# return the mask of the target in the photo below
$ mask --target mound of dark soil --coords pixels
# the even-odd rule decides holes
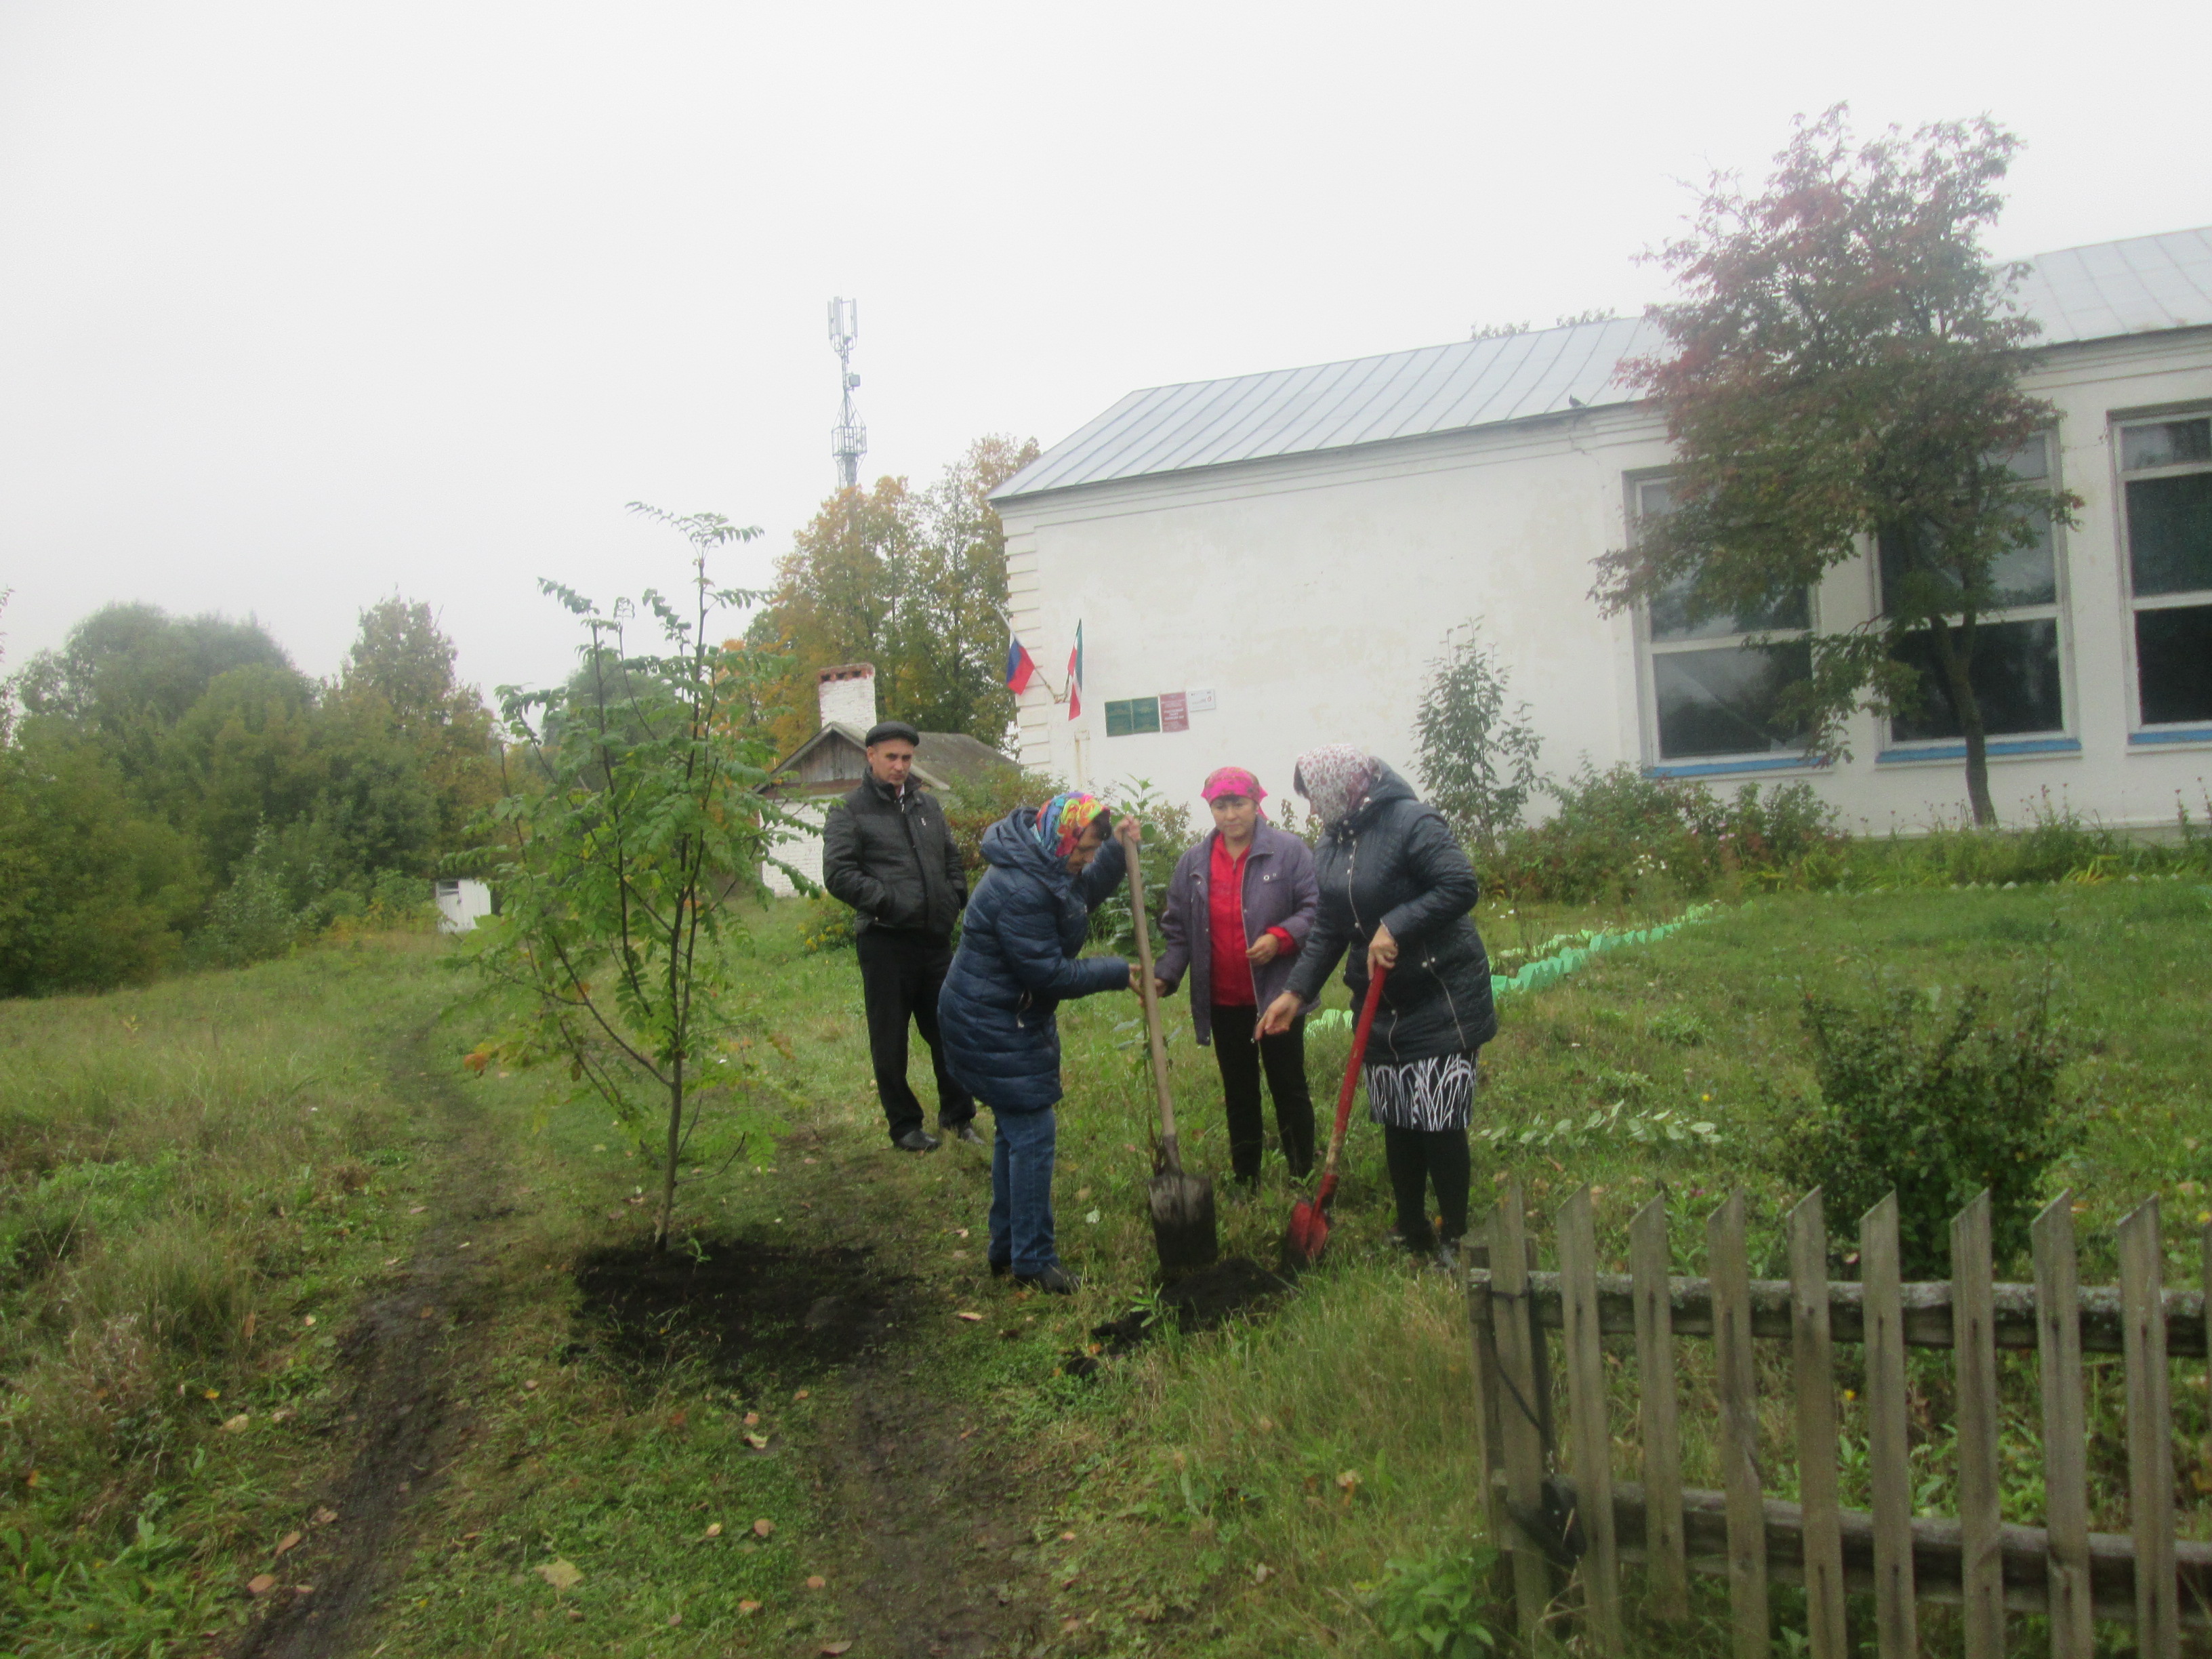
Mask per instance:
[[[1091,1334],[1098,1353],[1067,1355],[1061,1368],[1070,1376],[1085,1376],[1096,1372],[1103,1358],[1126,1355],[1146,1340],[1171,1316],[1179,1329],[1189,1334],[1213,1328],[1240,1312],[1255,1311],[1291,1287],[1288,1280],[1246,1257],[1231,1256],[1164,1286],[1158,1299],[1158,1313],[1143,1308],[1094,1328]]]
[[[581,1261],[574,1276],[585,1298],[579,1322],[582,1343],[629,1370],[645,1376],[683,1360],[703,1362],[720,1381],[750,1383],[814,1374],[858,1360],[887,1344],[896,1334],[909,1279],[879,1271],[866,1250],[837,1247],[803,1249],[743,1238],[704,1243],[702,1253],[635,1245],[599,1250]]]

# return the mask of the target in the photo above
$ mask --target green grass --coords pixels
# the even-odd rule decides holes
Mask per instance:
[[[386,1048],[436,1014],[445,990],[426,970],[434,941],[400,935],[257,968],[110,995],[0,1005],[0,1632],[21,1653],[143,1652],[233,1619],[240,1565],[273,1544],[297,1486],[319,1475],[325,1450],[305,1431],[305,1407],[329,1383],[336,1324],[415,1230],[405,1212],[417,1170],[408,1107],[388,1086]]]
[[[745,952],[749,1032],[788,1137],[687,1194],[687,1227],[772,1241],[868,1244],[912,1280],[914,1389],[995,1438],[1007,1461],[1007,1504],[1053,1588],[1066,1652],[1385,1652],[1377,1596],[1471,1542],[1477,1527],[1463,1306],[1450,1284],[1391,1253],[1378,1137],[1357,1117],[1328,1263],[1277,1313],[1203,1337],[1167,1337],[1083,1382],[1059,1375],[1060,1359],[1146,1291],[1154,1262],[1143,1202],[1151,1097],[1133,999],[1103,996],[1062,1010],[1069,1080],[1057,1194],[1062,1254],[1088,1277],[1077,1297],[1017,1299],[983,1274],[984,1160],[956,1149],[915,1159],[884,1149],[850,953],[804,954],[796,903],[768,913]],[[7,1240],[0,1528],[12,1650],[127,1653],[240,1617],[235,1586],[264,1559],[331,1453],[299,1426],[332,1376],[329,1334],[408,1244],[431,1161],[391,1057],[451,994],[426,941],[334,951],[111,997],[0,1006],[0,1239]],[[1477,1114],[1477,1183],[1521,1182],[1537,1216],[1584,1183],[1595,1191],[1602,1254],[1621,1265],[1627,1217],[1663,1182],[1673,1200],[1678,1272],[1701,1265],[1703,1214],[1732,1186],[1751,1194],[1755,1253],[1771,1260],[1788,1201],[1769,1154],[1812,1090],[1797,1009],[1803,989],[2013,982],[2057,966],[2061,1010],[2081,1042],[2066,1085],[2091,1115],[2087,1142],[2057,1179],[2076,1190],[2087,1279],[2110,1279],[2112,1223],[2153,1191],[2169,1215],[2170,1283],[2191,1284],[2212,1105],[2201,1052],[2212,1000],[2211,893],[2197,882],[2113,882],[2000,890],[1778,895],[1592,963],[1572,980],[1505,1005]],[[635,1146],[544,1072],[468,1079],[459,1063],[487,1024],[471,1012],[437,1025],[429,1063],[470,1091],[497,1155],[485,1182],[514,1213],[485,1224],[484,1321],[464,1388],[470,1431],[441,1474],[379,1637],[408,1655],[763,1653],[841,1634],[859,1560],[847,1498],[817,1478],[853,1406],[836,1375],[743,1396],[690,1368],[640,1378],[577,1350],[573,1264],[596,1243],[642,1235]],[[1188,1153],[1201,1170],[1227,1164],[1217,1073],[1178,1013],[1170,1054]],[[1222,1198],[1224,1247],[1271,1261],[1295,1192],[1273,1163],[1257,1196]],[[2185,1535],[2207,1537],[2204,1389],[2177,1367]],[[2012,1363],[2007,1518],[2036,1518],[2032,1373]],[[1493,945],[1525,950],[1602,915],[1528,908],[1481,918]],[[1692,1481],[1706,1483],[1703,1361],[1683,1344]],[[1347,1040],[1334,1033],[1309,1045],[1317,1104],[1331,1104]],[[1713,1139],[1636,1138],[1660,1114],[1714,1124]],[[1777,1489],[1790,1479],[1777,1370],[1767,1407]],[[1948,1450],[1939,1435],[1919,1455],[1940,1500]],[[1946,1362],[1932,1355],[1917,1370],[1939,1408]],[[538,1571],[559,1560],[583,1576],[558,1593]],[[745,1445],[744,1412],[759,1413],[771,1449]],[[88,1575],[52,1608],[63,1565]]]

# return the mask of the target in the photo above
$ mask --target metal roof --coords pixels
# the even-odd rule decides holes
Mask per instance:
[[[2045,253],[2033,258],[2018,292],[2027,311],[2043,325],[2043,343],[2070,343],[2188,327],[2212,325],[2212,226]]]
[[[1084,485],[1459,431],[1635,400],[1620,376],[1624,360],[1663,350],[1666,337],[1646,319],[1613,319],[1303,368],[1135,391],[1051,449],[994,494],[998,501]],[[2034,258],[2019,292],[2027,312],[2044,325],[2044,343],[2060,344],[2212,324],[2212,227],[2063,251]]]

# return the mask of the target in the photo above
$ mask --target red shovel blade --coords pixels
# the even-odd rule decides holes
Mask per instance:
[[[1329,1172],[1315,1198],[1296,1202],[1284,1240],[1282,1259],[1286,1266],[1310,1265],[1321,1259],[1330,1231],[1328,1208],[1337,1184],[1334,1171]]]
[[[1295,1205],[1284,1243],[1285,1260],[1295,1264],[1310,1264],[1319,1260],[1326,1246],[1329,1230],[1328,1216],[1310,1200],[1300,1200]]]

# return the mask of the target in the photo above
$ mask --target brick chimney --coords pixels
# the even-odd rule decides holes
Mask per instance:
[[[817,695],[822,725],[841,723],[863,733],[878,722],[874,668],[871,663],[855,663],[817,670]]]

